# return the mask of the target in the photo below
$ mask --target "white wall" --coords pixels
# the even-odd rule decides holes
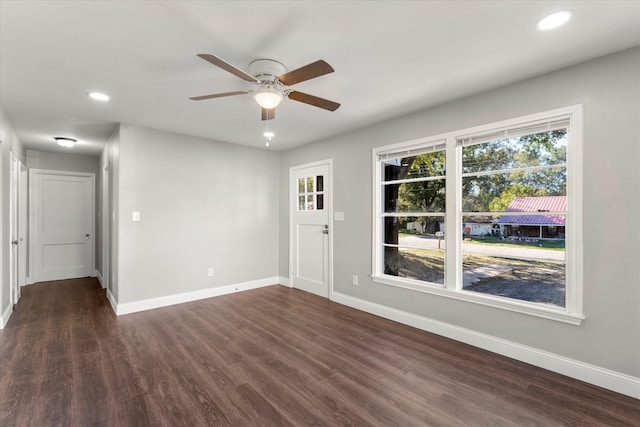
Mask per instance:
[[[9,213],[10,205],[9,201],[10,189],[10,166],[11,152],[15,155],[17,159],[25,163],[25,153],[22,144],[15,133],[12,124],[0,105],[0,217],[0,259],[0,328],[4,327],[5,322],[7,321],[11,311],[10,302],[10,272],[9,268],[10,258],[10,251],[8,243],[10,240],[10,217]]]
[[[558,360],[568,359],[632,377],[629,383],[636,388],[640,377],[640,282],[638,270],[640,231],[634,219],[640,209],[640,140],[638,130],[640,119],[640,48],[635,48],[502,88],[463,99],[283,153],[280,160],[280,188],[286,189],[288,173],[291,166],[331,157],[334,161],[334,209],[345,213],[345,221],[334,223],[334,291],[364,305],[386,308],[408,318],[428,319],[430,323],[477,333],[498,343],[521,345]],[[368,277],[371,273],[372,233],[372,148],[567,106],[584,104],[584,312],[586,318],[581,327],[372,282]],[[280,275],[286,277],[288,270],[288,202],[285,191],[280,195]],[[360,286],[351,286],[351,276],[360,276]],[[613,225],[614,232],[608,231],[606,224]]]
[[[274,152],[218,142],[123,124],[119,133],[118,210],[119,214],[117,300],[119,305],[263,279],[276,277],[278,269],[278,155]],[[133,211],[140,212],[141,222],[132,222]],[[214,277],[208,277],[208,267],[214,267]]]

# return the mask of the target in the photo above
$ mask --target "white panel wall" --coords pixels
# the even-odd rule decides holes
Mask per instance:
[[[381,307],[433,320],[450,328],[460,328],[536,350],[540,354],[557,356],[634,377],[629,384],[640,378],[640,275],[638,271],[640,232],[636,216],[640,209],[640,132],[640,48],[636,48],[512,85],[481,94],[283,153],[280,160],[280,188],[287,189],[288,170],[292,166],[330,157],[334,159],[334,210],[344,212],[345,221],[334,223],[334,287],[336,292]],[[368,276],[371,272],[372,148],[385,145],[567,106],[575,104],[584,104],[584,311],[586,319],[580,327],[371,282]],[[288,270],[288,201],[284,191],[280,196],[280,275],[286,277]],[[360,286],[350,285],[353,274],[360,276]]]
[[[119,305],[263,279],[277,276],[278,256],[278,153],[122,124],[120,129],[119,174],[118,298]],[[132,212],[140,212],[140,222],[132,221]],[[208,277],[209,267],[214,268],[214,276]]]

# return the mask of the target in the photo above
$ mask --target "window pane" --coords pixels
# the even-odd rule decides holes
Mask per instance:
[[[314,181],[313,177],[307,177],[307,192],[310,193],[314,191],[314,187],[313,182]]]
[[[298,199],[298,210],[300,211],[304,211],[305,209],[305,196],[299,196]]]
[[[383,181],[389,181],[405,179],[429,177],[445,176],[445,151],[437,152],[402,158],[389,159],[382,162],[383,168]]]
[[[318,194],[316,197],[316,203],[317,201],[316,207],[317,205],[317,210],[323,210],[324,200],[323,201],[323,196],[322,194]]]
[[[390,275],[435,283],[444,284],[444,251],[435,249],[415,249],[391,247],[384,247],[384,273]]]
[[[415,217],[384,217],[384,224],[385,229],[384,238],[384,244],[397,244],[401,246],[423,248],[439,248],[438,238],[444,236],[445,224],[445,217],[433,216]]]
[[[462,178],[462,208],[464,212],[492,212],[507,211],[510,204],[515,198],[520,197],[566,196],[566,187],[567,179],[565,166],[549,169],[466,177]]]
[[[314,210],[314,199],[313,195],[308,195],[307,197],[307,201],[306,210]]]
[[[519,137],[493,141],[485,143],[463,147],[463,173],[509,169],[551,165],[558,165],[566,163],[567,132],[565,128],[555,131],[532,134]]]
[[[384,273],[390,275],[437,283],[444,284],[444,217],[431,216],[419,217],[384,217],[384,256],[385,262]]]
[[[316,183],[317,191],[320,192],[324,191],[323,184],[323,177],[322,175],[318,175],[316,178]]]
[[[489,218],[463,216],[462,264],[463,268],[463,289],[470,291],[562,307],[565,307],[565,259],[564,216],[553,216],[535,215],[517,216],[504,216],[492,222],[489,230]],[[541,225],[548,220],[549,224]],[[506,217],[508,221],[501,223]]]
[[[445,179],[440,179],[432,181],[425,181],[396,184],[391,184],[383,186],[383,191],[384,211],[388,213],[391,212],[445,212]]]
[[[299,178],[298,181],[298,193],[301,194],[305,193],[305,178]]]

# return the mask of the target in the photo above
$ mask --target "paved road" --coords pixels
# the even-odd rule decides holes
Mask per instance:
[[[565,251],[559,251],[520,247],[512,247],[467,243],[463,243],[462,247],[464,253],[492,256],[551,261],[565,261]],[[429,236],[407,235],[401,235],[399,241],[400,245],[418,248],[433,249],[438,249],[438,239]],[[444,241],[441,241],[441,247],[445,248]]]

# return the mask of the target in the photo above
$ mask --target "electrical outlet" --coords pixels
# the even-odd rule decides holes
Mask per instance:
[[[358,277],[357,275],[353,275],[352,279],[352,283],[353,285],[358,286],[359,282],[358,281]]]
[[[212,277],[214,275],[214,271],[213,267],[209,267],[207,273],[208,277]]]

